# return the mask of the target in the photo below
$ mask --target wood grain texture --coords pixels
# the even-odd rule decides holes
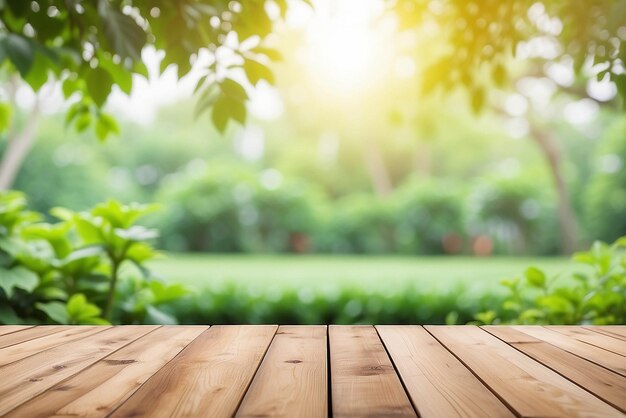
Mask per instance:
[[[105,330],[108,327],[96,326],[76,326],[74,327],[68,327],[60,331],[6,347],[0,350],[0,366],[6,365],[54,347],[73,341],[81,339]]]
[[[89,337],[58,346],[23,359],[0,368],[0,415],[5,414],[18,406],[43,392],[59,382],[77,373],[116,350],[156,328],[155,326],[125,326],[123,327],[111,327]]]
[[[33,399],[23,404],[9,413],[6,417],[28,417],[32,418],[59,416],[101,417],[109,413],[123,403],[129,397],[149,378],[174,357],[195,338],[209,327],[203,326],[164,326],[145,335],[99,361],[87,369],[57,384]]]
[[[427,326],[426,329],[451,351],[505,402],[522,417],[623,417],[622,413],[585,390],[512,347],[485,331],[475,326]]]
[[[21,332],[10,333],[0,336],[0,348],[4,348],[37,338],[70,329],[72,327],[66,326],[38,326],[19,331]]]
[[[472,373],[421,326],[395,326],[390,325],[376,327],[420,416],[425,418],[472,417],[514,417],[513,413],[488,390]]]
[[[581,341],[558,332],[543,327],[535,326],[514,326],[513,328],[523,332],[536,338],[540,339],[571,353],[600,365],[621,375],[626,377],[626,359],[620,355]]]
[[[496,336],[515,348],[550,368],[609,403],[623,412],[626,412],[626,379],[613,372],[550,344],[514,329],[503,326],[486,326],[482,328]]]
[[[332,412],[334,417],[416,417],[415,412],[409,400],[380,339],[373,326],[348,326],[332,325],[329,329],[330,358],[331,364]]]
[[[32,327],[33,326],[25,325],[3,325],[1,326],[0,327],[0,336],[7,334],[16,332],[24,330]]]
[[[626,341],[626,325],[614,325],[610,326],[584,326],[583,328],[607,335],[613,336],[621,339]]]
[[[327,326],[280,326],[264,359],[237,413],[236,417],[298,417],[307,418],[324,417],[328,416],[327,359]]]
[[[626,357],[626,343],[621,339],[617,337],[600,334],[582,327],[570,326],[547,326],[548,329],[559,332],[572,338],[621,355]]]
[[[113,412],[112,417],[121,417],[141,415],[155,417],[203,416],[215,418],[233,416],[276,331],[277,326],[266,326],[214,326],[200,335],[174,359],[153,376],[123,404]]]

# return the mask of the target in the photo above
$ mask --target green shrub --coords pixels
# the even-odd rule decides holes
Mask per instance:
[[[167,206],[167,212],[159,222],[164,238],[161,243],[165,249],[180,251],[243,252],[281,252],[295,250],[292,246],[295,234],[309,234],[317,226],[315,210],[321,198],[313,192],[307,184],[301,181],[283,179],[279,172],[271,169],[258,173],[245,164],[228,162],[215,162],[200,170],[176,177],[165,188],[159,199]]]
[[[513,254],[543,254],[556,252],[558,245],[558,225],[556,221],[553,199],[550,187],[546,187],[541,180],[529,173],[512,177],[489,177],[482,180],[474,190],[471,203],[474,210],[474,232],[486,233],[494,240],[495,252]]]
[[[98,205],[89,211],[76,213],[62,208],[55,208],[50,212],[58,221],[51,223],[42,222],[43,215],[27,210],[25,196],[19,192],[0,192],[0,323],[51,323],[78,324],[115,322],[124,315],[140,322],[146,320],[148,307],[139,308],[134,305],[114,306],[115,297],[120,281],[130,280],[131,274],[124,277],[123,270],[133,266],[134,274],[143,274],[146,278],[151,279],[149,270],[144,267],[144,263],[155,255],[149,241],[156,237],[156,231],[135,224],[138,219],[154,209],[155,207],[135,204],[125,205],[112,201]],[[136,291],[151,294],[155,297],[144,299],[149,301],[150,311],[156,311],[163,299],[154,296],[165,291],[149,280],[141,281]]]
[[[164,237],[159,244],[167,250],[184,251],[240,252],[244,247],[242,236],[243,230],[242,217],[255,216],[251,201],[254,193],[255,181],[255,172],[244,164],[225,162],[216,162],[204,167],[194,168],[171,178],[159,195],[158,200],[163,203],[167,210],[158,223]]]
[[[538,268],[530,267],[525,271],[523,279],[518,277],[511,280],[503,280],[502,284],[508,288],[510,293],[498,311],[490,310],[476,315],[475,319],[483,323],[507,322],[521,324],[626,324],[626,237],[622,237],[610,245],[600,242],[595,242],[589,251],[575,254],[572,259],[589,267],[587,272],[574,274],[571,278],[549,278]]]
[[[322,289],[294,288],[279,286],[256,286],[250,283],[242,284],[231,283],[211,286],[194,293],[189,301],[173,303],[172,312],[183,324],[239,324],[243,323],[260,324],[415,324],[442,324],[453,321],[464,322],[471,320],[476,312],[501,303],[501,296],[488,294],[478,294],[463,286],[444,292],[434,292],[422,289],[418,286],[409,286],[381,291],[373,291],[362,287],[340,286],[331,286]]]
[[[462,252],[462,240],[466,234],[465,221],[464,196],[452,186],[444,182],[435,182],[411,181],[397,191],[398,209],[398,232],[399,248],[402,252],[418,254],[441,254],[447,252]]]
[[[343,253],[357,253],[373,254],[390,253],[396,250],[396,224],[394,202],[390,200],[367,194],[355,194],[337,200],[333,203],[324,223],[317,232],[315,236],[315,246],[320,252]]]

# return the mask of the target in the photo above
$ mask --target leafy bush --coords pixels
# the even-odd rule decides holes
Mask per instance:
[[[460,252],[462,248],[462,240],[465,235],[465,222],[464,197],[450,185],[440,182],[425,182],[412,181],[399,190],[397,199],[399,200],[398,231],[399,249],[403,252],[418,254],[441,254],[447,252]]]
[[[222,285],[213,285],[194,293],[189,301],[173,303],[172,311],[181,323],[196,324],[239,324],[243,323],[260,324],[323,324],[327,323],[344,324],[417,324],[421,323],[442,324],[452,321],[465,322],[471,320],[476,312],[502,302],[500,295],[479,294],[463,286],[444,292],[424,290],[418,286],[409,286],[381,291],[349,286],[331,286],[322,289],[300,288],[288,288],[281,286],[259,286],[230,283]]]
[[[513,177],[487,177],[475,188],[472,198],[472,203],[474,210],[475,223],[488,233],[494,239],[496,252],[518,254],[531,254],[536,253],[543,254],[556,251],[557,246],[558,228],[551,199],[545,187],[530,173]]]
[[[255,180],[254,171],[242,164],[219,162],[206,167],[191,168],[185,173],[173,177],[166,183],[162,193],[158,197],[159,201],[166,203],[166,212],[158,224],[165,238],[160,243],[163,248],[178,251],[196,251],[237,252],[243,250],[242,234],[243,230],[241,217],[245,218],[249,212],[254,210],[251,204]]]
[[[43,215],[27,210],[25,196],[19,192],[0,192],[0,323],[58,323],[69,324],[106,323],[117,320],[123,316],[129,321],[150,321],[148,313],[158,311],[157,305],[165,300],[158,296],[164,290],[150,281],[142,281],[135,290],[144,294],[152,294],[152,298],[144,297],[141,307],[127,303],[119,307],[113,306],[119,281],[130,280],[131,275],[124,277],[122,270],[134,265],[135,274],[142,273],[146,278],[150,278],[150,272],[144,266],[144,262],[154,257],[154,250],[148,242],[156,237],[156,231],[135,224],[139,218],[154,210],[154,206],[126,205],[113,201],[98,205],[89,211],[77,213],[61,208],[55,208],[50,212],[58,221],[54,223],[41,222]],[[150,310],[146,306],[146,300],[150,302]]]
[[[503,303],[499,312],[492,310],[480,313],[475,318],[482,323],[507,322],[522,324],[626,324],[626,237],[622,237],[610,245],[600,242],[595,242],[589,251],[575,254],[573,260],[591,267],[590,272],[574,274],[570,279],[557,281],[557,277],[549,278],[538,268],[530,267],[525,271],[523,279],[502,280],[502,284],[509,289],[510,295]]]
[[[272,252],[298,250],[294,241],[300,234],[308,234],[316,226],[316,216],[314,212],[316,197],[305,182],[293,180],[284,180],[279,172],[271,169],[258,173],[242,163],[216,162],[203,169],[173,179],[160,196],[160,200],[167,203],[168,211],[159,223],[167,239],[162,242],[164,248],[181,251],[239,252],[243,251]]]
[[[369,254],[392,253],[396,247],[396,225],[395,212],[392,201],[383,199],[369,194],[357,194],[340,199],[334,202],[324,222],[320,227],[315,236],[315,247],[322,252],[345,253],[363,253]]]

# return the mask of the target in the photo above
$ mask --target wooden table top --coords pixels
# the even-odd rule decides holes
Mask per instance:
[[[484,326],[328,326],[220,325],[216,326],[0,326],[0,415],[15,417],[64,416],[98,416],[315,417],[516,417],[601,417],[626,416],[626,326]]]

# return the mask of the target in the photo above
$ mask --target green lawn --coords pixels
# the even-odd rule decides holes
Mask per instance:
[[[477,292],[497,292],[502,289],[497,283],[504,278],[510,278],[520,274],[530,265],[542,268],[550,275],[564,275],[580,268],[565,258],[554,257],[534,258],[493,257],[489,258],[459,257],[354,256],[330,256],[258,255],[168,254],[166,258],[150,263],[153,270],[170,281],[177,281],[196,288],[203,288],[233,282],[253,288],[279,287],[284,288],[316,288],[334,286],[354,286],[366,289],[397,289],[409,283],[425,286],[424,290],[445,291],[460,283]]]

